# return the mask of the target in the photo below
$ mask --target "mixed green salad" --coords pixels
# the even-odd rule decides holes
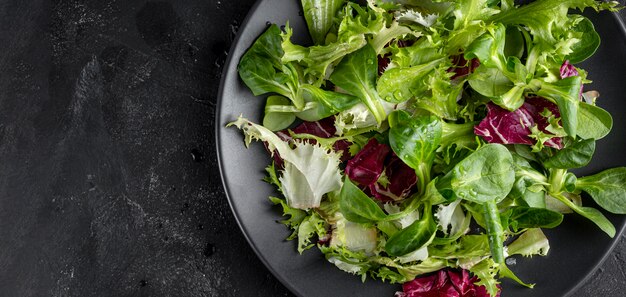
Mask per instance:
[[[299,253],[316,246],[340,270],[404,285],[398,296],[499,296],[499,278],[509,278],[525,286],[532,287],[515,276],[506,257],[514,255],[546,255],[551,245],[541,229],[556,227],[563,221],[563,214],[574,213],[588,219],[611,238],[617,234],[614,226],[598,209],[588,206],[591,200],[609,213],[626,214],[626,167],[612,168],[590,176],[578,177],[568,170],[586,166],[593,156],[596,141],[606,136],[612,128],[612,116],[597,104],[598,92],[583,87],[590,82],[584,69],[573,66],[594,54],[601,40],[590,20],[578,13],[584,9],[617,10],[617,3],[588,0],[540,0],[518,6],[511,0],[400,0],[396,1],[370,0],[359,3],[341,0],[301,0],[313,45],[294,44],[290,24],[270,25],[241,58],[238,69],[241,78],[255,96],[265,95],[265,113],[260,125],[241,116],[230,124],[244,131],[246,146],[253,140],[262,140],[273,159],[267,170],[266,181],[276,186],[281,197],[270,197],[271,202],[282,207],[285,218],[282,222],[294,231],[288,239],[296,240]]]

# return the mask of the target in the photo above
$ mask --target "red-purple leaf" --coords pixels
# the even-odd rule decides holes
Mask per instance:
[[[562,65],[560,68],[560,75],[561,79],[564,79],[565,78],[579,75],[579,73],[575,67],[572,64],[571,65],[567,59]]]
[[[452,57],[452,61],[453,65],[448,71],[450,72],[454,72],[454,75],[450,78],[453,79],[466,76],[473,72],[480,65],[480,61],[476,58],[472,59],[468,61],[461,55],[457,55]]]
[[[293,129],[290,130],[296,134],[308,134],[323,138],[328,138],[333,137],[336,131],[334,124],[334,115],[314,122],[310,122],[304,121]],[[342,152],[341,161],[346,161],[350,158],[349,149],[351,143],[345,140],[336,141],[333,146],[334,152]],[[287,142],[293,140],[288,130],[288,129],[276,132],[278,137]],[[275,164],[278,168],[282,168],[284,162],[276,152],[273,156]],[[315,145],[316,141],[313,139],[308,139],[304,141],[307,141]]]
[[[385,173],[389,182],[386,186],[384,186],[378,183],[374,183],[369,186],[370,193],[377,199],[384,202],[401,200],[406,198],[413,192],[414,192],[417,181],[415,170],[407,165],[392,152],[392,156],[385,168]]]
[[[372,138],[353,158],[348,161],[345,171],[346,175],[353,181],[364,186],[368,186],[376,182],[382,173],[384,166],[384,162],[391,150],[388,145],[379,143],[375,138]]]
[[[579,73],[575,67],[566,60],[566,62],[565,60],[560,68],[560,78],[563,79],[568,77],[577,76],[579,75]],[[580,89],[579,96],[582,96],[583,89],[583,85],[581,85]]]
[[[412,281],[403,284],[403,292],[397,292],[395,297],[484,297],[489,297],[485,287],[475,284],[478,280],[475,276],[470,278],[469,273],[465,270],[460,271],[448,269],[442,269],[433,274],[417,278]],[[501,296],[499,290],[495,297]]]
[[[526,99],[525,103],[518,109],[512,112],[504,109],[490,102],[487,104],[488,114],[474,129],[475,134],[482,137],[489,143],[512,144],[520,144],[533,145],[535,141],[528,136],[531,134],[530,128],[536,125],[542,132],[549,133],[546,129],[549,124],[548,119],[540,114],[547,108],[555,117],[561,117],[558,108],[554,103],[540,97],[531,97]],[[544,145],[560,149],[562,148],[562,143],[560,138],[554,137],[544,143]]]
[[[303,122],[292,130],[295,134],[309,134],[317,136],[317,137],[326,138],[332,137],[335,133],[336,129],[334,125],[334,117],[330,116],[332,117],[325,118],[315,122]]]

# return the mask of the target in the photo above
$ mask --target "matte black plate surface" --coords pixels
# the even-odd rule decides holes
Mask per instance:
[[[225,128],[226,123],[234,120],[241,114],[256,122],[261,122],[264,103],[263,98],[253,96],[239,78],[236,69],[240,57],[251,44],[267,27],[268,22],[283,25],[288,21],[294,29],[294,41],[304,43],[309,39],[304,20],[300,12],[299,1],[261,0],[254,6],[240,30],[225,66],[217,112],[217,135],[219,162],[223,181],[232,209],[247,239],[260,258],[281,282],[297,295],[309,297],[318,296],[385,296],[390,297],[401,287],[369,279],[362,284],[360,278],[343,272],[324,260],[322,254],[314,248],[301,255],[297,253],[295,243],[283,240],[290,234],[286,227],[275,222],[280,219],[281,211],[270,203],[267,197],[276,194],[271,186],[263,182],[264,168],[270,160],[262,145],[257,143],[246,149],[243,144],[243,135],[236,128]],[[575,291],[602,262],[617,242],[607,236],[590,222],[575,215],[567,215],[563,224],[554,230],[545,230],[552,246],[548,256],[529,259],[516,258],[516,264],[510,267],[521,279],[536,284],[535,289],[530,290],[507,281],[503,283],[503,296],[566,296]],[[626,149],[626,119],[623,115],[626,111],[626,39],[610,13],[588,14],[603,38],[601,47],[593,57],[580,65],[588,71],[593,84],[585,86],[586,90],[595,89],[601,92],[599,104],[614,115],[614,129],[608,137],[598,142],[597,150],[591,165],[576,173],[581,175],[594,173],[606,168],[626,165],[626,158],[623,153]],[[623,217],[607,214],[619,230],[623,230],[626,221]],[[590,199],[586,199],[585,204],[592,205]]]

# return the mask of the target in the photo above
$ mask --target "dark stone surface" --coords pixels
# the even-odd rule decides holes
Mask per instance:
[[[0,186],[0,296],[292,296],[273,277],[255,256],[236,224],[224,195],[216,163],[214,132],[214,113],[221,69],[238,27],[255,0],[224,1],[206,0],[184,1],[86,0],[82,1],[4,0],[0,2]],[[622,237],[617,248],[604,265],[575,296],[621,296],[626,289],[626,240]]]

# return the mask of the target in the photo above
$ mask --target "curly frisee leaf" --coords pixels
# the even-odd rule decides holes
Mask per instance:
[[[292,148],[275,134],[262,126],[253,123],[240,116],[236,121],[229,124],[237,127],[245,132],[245,141],[248,146],[253,139],[267,142],[268,149],[273,153],[278,153],[285,162],[284,169],[280,178],[283,193],[287,199],[289,206],[300,209],[307,209],[319,207],[323,195],[332,191],[339,190],[342,185],[341,174],[339,168],[339,155],[320,146],[304,142],[293,141],[295,148]]]

